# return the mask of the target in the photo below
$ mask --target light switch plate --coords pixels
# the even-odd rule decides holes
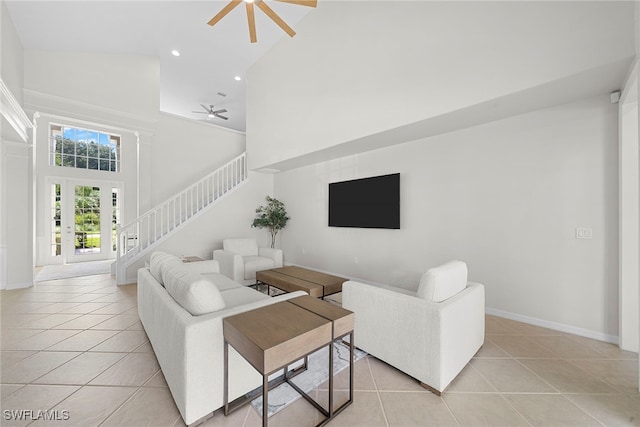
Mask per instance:
[[[576,239],[592,239],[593,237],[593,232],[592,228],[581,227],[577,227],[579,228],[576,228]]]

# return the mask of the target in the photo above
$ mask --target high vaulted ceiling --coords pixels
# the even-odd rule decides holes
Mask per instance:
[[[245,75],[248,68],[282,38],[289,38],[275,23],[261,12],[256,12],[257,43],[250,43],[245,7],[237,7],[212,28],[206,23],[227,4],[228,0],[171,1],[161,0],[117,1],[85,0],[81,1],[33,0],[6,0],[8,10],[25,49],[36,49],[104,53],[133,54],[158,56],[160,65],[160,107],[162,111],[198,120],[205,120],[207,115],[191,113],[202,109],[201,104],[227,109],[228,121],[213,117],[210,123],[240,131],[245,131]],[[312,8],[266,0],[275,11],[293,28]],[[179,58],[172,55],[174,49],[180,52]]]

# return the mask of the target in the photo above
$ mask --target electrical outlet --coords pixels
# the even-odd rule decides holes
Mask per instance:
[[[577,227],[579,228],[576,228],[576,239],[592,239],[593,237],[593,232],[592,228],[581,227]]]

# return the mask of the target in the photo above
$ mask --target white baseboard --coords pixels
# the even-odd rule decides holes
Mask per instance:
[[[619,337],[573,326],[555,322],[504,311],[487,307],[484,313],[496,316],[525,323],[575,335],[593,339],[614,344],[619,345]],[[313,270],[328,274],[340,276],[352,280],[367,284],[376,285],[380,285],[380,283],[368,281],[361,279],[338,274],[334,272],[325,271],[313,268]],[[308,267],[292,263],[284,263],[287,265],[309,268]]]
[[[494,315],[495,316],[517,321],[558,331],[572,334],[618,345],[619,343],[619,337],[573,326],[551,321],[541,319],[504,311],[487,307],[485,310],[486,314]]]
[[[11,290],[28,288],[33,286],[33,282],[25,282],[23,283],[16,283],[8,284],[7,283],[3,290]]]

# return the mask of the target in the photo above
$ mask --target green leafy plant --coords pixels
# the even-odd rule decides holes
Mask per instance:
[[[275,247],[276,236],[278,232],[284,228],[290,218],[287,214],[284,204],[280,201],[267,195],[266,198],[267,204],[256,209],[256,216],[253,221],[251,227],[266,228],[270,231],[271,237],[271,248]]]

